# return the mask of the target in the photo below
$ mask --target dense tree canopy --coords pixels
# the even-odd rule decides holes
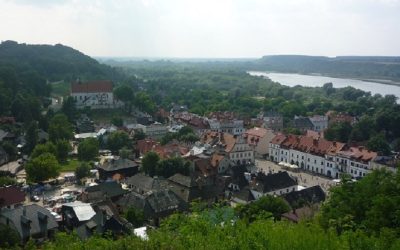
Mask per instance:
[[[49,127],[49,132],[48,130],[50,141],[55,142],[58,140],[68,140],[72,138],[72,134],[73,130],[72,124],[69,122],[67,117],[63,114],[57,114],[50,120]]]
[[[53,178],[58,177],[60,169],[59,163],[54,155],[49,153],[43,153],[37,157],[30,160],[26,165],[27,180],[33,182],[37,183],[45,181],[51,178]]]
[[[95,138],[87,138],[80,142],[78,146],[78,159],[82,161],[89,161],[93,160],[98,156],[99,152],[99,141]]]

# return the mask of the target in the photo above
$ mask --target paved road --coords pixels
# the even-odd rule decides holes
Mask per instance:
[[[265,160],[255,160],[257,168],[265,172],[266,173],[276,173],[280,171],[286,171],[292,176],[297,178],[299,185],[306,187],[310,187],[316,185],[320,185],[326,193],[328,191],[330,187],[335,185],[335,183],[331,179],[300,170],[299,172],[295,172],[284,169],[280,166],[273,162]]]

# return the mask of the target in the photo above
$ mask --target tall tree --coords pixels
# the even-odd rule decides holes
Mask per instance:
[[[68,119],[72,124],[76,118],[76,116],[78,112],[75,103],[75,99],[74,101],[73,97],[69,96],[64,101],[62,105],[61,112],[65,114],[68,118]]]
[[[99,150],[99,141],[95,138],[86,138],[88,139],[84,139],[78,146],[78,159],[82,161],[89,161],[93,160],[98,156]]]
[[[52,142],[56,142],[58,140],[68,140],[72,138],[72,134],[73,130],[72,124],[69,122],[67,117],[63,114],[56,114],[51,120],[49,126],[49,137]]]
[[[151,176],[154,176],[156,173],[157,168],[160,158],[157,153],[151,151],[147,153],[146,153],[143,158],[142,161],[142,170],[147,174]]]
[[[38,142],[38,129],[37,122],[35,121],[31,121],[27,129],[25,139],[26,137],[26,150],[28,154],[32,152]]]
[[[128,134],[126,132],[122,131],[115,131],[108,136],[107,141],[108,147],[111,151],[116,152],[118,152],[121,148],[126,147],[128,147],[130,143]]]
[[[42,182],[51,178],[55,178],[59,175],[60,167],[58,162],[55,156],[49,153],[44,153],[35,158],[31,159],[26,165],[25,169],[27,174],[27,180],[36,183]]]

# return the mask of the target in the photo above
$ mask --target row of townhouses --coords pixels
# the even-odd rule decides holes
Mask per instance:
[[[270,160],[277,162],[283,162],[297,165],[302,169],[334,178],[339,178],[341,173],[348,173],[354,178],[361,178],[380,166],[375,163],[378,157],[377,153],[369,150],[363,147],[353,147],[343,143],[323,139],[309,136],[302,136],[278,134],[270,141],[269,154]]]

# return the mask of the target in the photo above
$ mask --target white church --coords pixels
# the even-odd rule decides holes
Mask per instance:
[[[119,105],[119,101],[114,100],[113,93],[113,85],[111,81],[107,80],[94,81],[82,82],[78,80],[78,81],[71,83],[71,95],[74,99],[78,108],[89,107],[93,109],[106,108],[113,108]]]

